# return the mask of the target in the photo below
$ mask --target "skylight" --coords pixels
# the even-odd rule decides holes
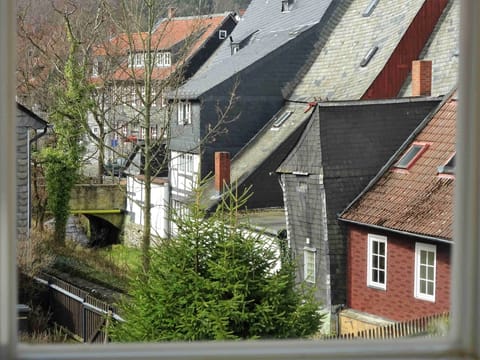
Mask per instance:
[[[380,0],[371,0],[369,4],[365,9],[362,15],[363,17],[367,17],[371,15],[373,12],[373,11],[377,5],[379,1]]]
[[[455,172],[455,154],[454,154],[445,165],[441,166],[438,167],[438,173],[441,174],[454,174]]]
[[[365,67],[370,61],[373,57],[377,51],[378,50],[378,46],[375,46],[370,49],[362,60],[360,64],[361,67]]]
[[[427,144],[424,144],[414,143],[400,159],[395,165],[396,168],[405,169],[409,169],[414,163],[428,147]]]
[[[290,116],[292,113],[292,111],[286,111],[273,123],[273,127],[276,128],[280,127]]]

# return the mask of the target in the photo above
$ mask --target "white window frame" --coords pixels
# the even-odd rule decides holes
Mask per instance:
[[[218,33],[220,41],[221,40],[226,39],[227,35],[227,30],[222,29],[218,31],[220,32]]]
[[[387,237],[374,234],[368,234],[367,255],[367,286],[370,287],[383,290],[386,290],[387,284],[387,272],[388,266],[387,262],[388,252],[388,246]],[[374,280],[373,273],[375,271],[379,272],[384,271],[384,283]],[[384,253],[382,254],[378,253],[375,244],[384,244]],[[381,267],[379,263],[383,258],[383,267]],[[378,259],[375,263],[374,258]]]
[[[178,113],[177,111],[178,119],[178,125],[187,125],[192,123],[192,105],[190,101],[182,101],[178,102]]]
[[[316,249],[314,248],[308,247],[304,247],[304,281],[308,282],[309,283],[315,284],[316,280]]]
[[[167,51],[158,51],[156,54],[156,58],[155,63],[157,67],[167,67],[171,66],[171,53]]]
[[[206,358],[215,360],[224,359],[302,359],[306,360],[331,359],[432,359],[478,359],[480,355],[480,343],[477,338],[480,331],[480,312],[478,308],[480,289],[480,263],[480,229],[478,201],[480,190],[480,174],[476,168],[480,159],[480,103],[477,98],[480,91],[480,1],[461,1],[461,13],[460,100],[461,108],[458,118],[457,135],[458,173],[455,181],[456,191],[454,237],[459,240],[453,248],[452,305],[451,331],[447,337],[441,338],[420,337],[395,340],[361,341],[264,341],[242,342],[211,342],[185,343],[181,342],[150,344],[47,345],[41,346],[17,344],[17,326],[16,311],[17,291],[15,253],[15,192],[15,106],[14,102],[15,84],[15,45],[13,40],[15,32],[15,1],[0,1],[0,48],[4,50],[0,55],[0,138],[0,207],[0,320],[0,358],[15,360],[39,359],[61,360],[88,360],[92,359],[117,360],[135,359],[140,360],[166,359],[187,360]]]
[[[415,261],[414,284],[414,297],[418,299],[434,302],[435,301],[436,285],[436,270],[437,256],[436,245],[429,244],[417,242],[415,245]],[[421,252],[433,253],[433,264],[423,263],[421,257]],[[433,283],[433,293],[429,295],[428,288],[423,292],[421,284],[424,280],[427,283]],[[433,279],[427,274],[423,277],[421,269],[422,267],[433,268]]]

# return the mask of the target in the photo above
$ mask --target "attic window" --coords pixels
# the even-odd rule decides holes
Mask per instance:
[[[292,111],[285,111],[281,116],[277,118],[273,124],[273,128],[277,128],[281,126],[290,116],[292,113]]]
[[[288,11],[292,10],[292,6],[294,2],[294,0],[282,0],[281,3],[281,11],[282,13],[286,12],[290,12]]]
[[[375,46],[370,49],[362,60],[360,64],[361,67],[365,67],[370,61],[373,57],[377,51],[378,50],[378,46]]]
[[[365,9],[362,15],[364,17],[369,17],[373,12],[373,11],[377,5],[379,1],[380,0],[371,0],[369,4]]]
[[[231,45],[231,54],[233,55],[237,53],[240,49],[240,44],[237,42],[232,42]]]
[[[445,165],[441,166],[438,167],[438,173],[441,174],[454,174],[455,172],[455,153],[448,161]]]
[[[219,30],[219,39],[224,40],[222,39],[226,39],[227,35],[227,31],[225,30]]]
[[[423,143],[414,143],[405,153],[395,165],[396,168],[405,169],[409,169],[418,159],[421,155],[428,147],[428,145]]]

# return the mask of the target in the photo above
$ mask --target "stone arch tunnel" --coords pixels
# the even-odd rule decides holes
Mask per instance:
[[[89,220],[90,226],[90,238],[89,245],[96,247],[106,246],[120,242],[120,235],[123,228],[124,216],[126,204],[126,189],[125,185],[119,184],[84,184],[75,186],[72,192],[70,202],[70,210],[72,214],[82,214]]]

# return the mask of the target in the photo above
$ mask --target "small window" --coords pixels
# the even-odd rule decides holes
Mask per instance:
[[[420,243],[416,243],[415,250],[415,282],[414,297],[420,299],[430,301],[435,301],[435,288],[436,266],[436,247],[435,245]]]
[[[360,64],[361,67],[363,67],[367,66],[370,61],[373,57],[377,51],[378,50],[378,46],[375,46],[370,49],[362,60]]]
[[[226,39],[227,35],[227,31],[225,30],[219,30],[219,39],[224,40],[222,39]]]
[[[159,52],[156,54],[156,58],[155,63],[157,67],[167,67],[171,66],[171,53],[169,52]]]
[[[387,270],[387,238],[383,236],[368,234],[367,267],[367,286],[376,288],[386,290]]]
[[[364,16],[362,17],[367,17],[371,15],[373,12],[373,11],[377,5],[379,1],[380,0],[371,0],[369,4],[365,9],[362,15]]]
[[[240,44],[236,42],[232,42],[231,45],[231,54],[233,55],[237,53],[240,49]]]
[[[191,124],[191,103],[187,101],[182,101],[178,103],[178,124],[180,125],[184,125]]]
[[[438,167],[438,173],[441,174],[454,174],[455,172],[455,153],[448,161],[445,165],[441,166]]]
[[[316,249],[312,248],[304,248],[304,280],[307,282],[311,283],[315,283],[316,273],[315,261],[316,255]]]
[[[405,169],[409,169],[418,159],[421,155],[427,148],[427,144],[424,144],[414,143],[406,152],[395,165],[396,168]]]
[[[292,111],[286,111],[274,122],[273,127],[276,128],[280,127],[290,116],[292,113]]]
[[[281,12],[287,12],[292,10],[292,6],[294,2],[294,0],[282,0],[281,3]]]

